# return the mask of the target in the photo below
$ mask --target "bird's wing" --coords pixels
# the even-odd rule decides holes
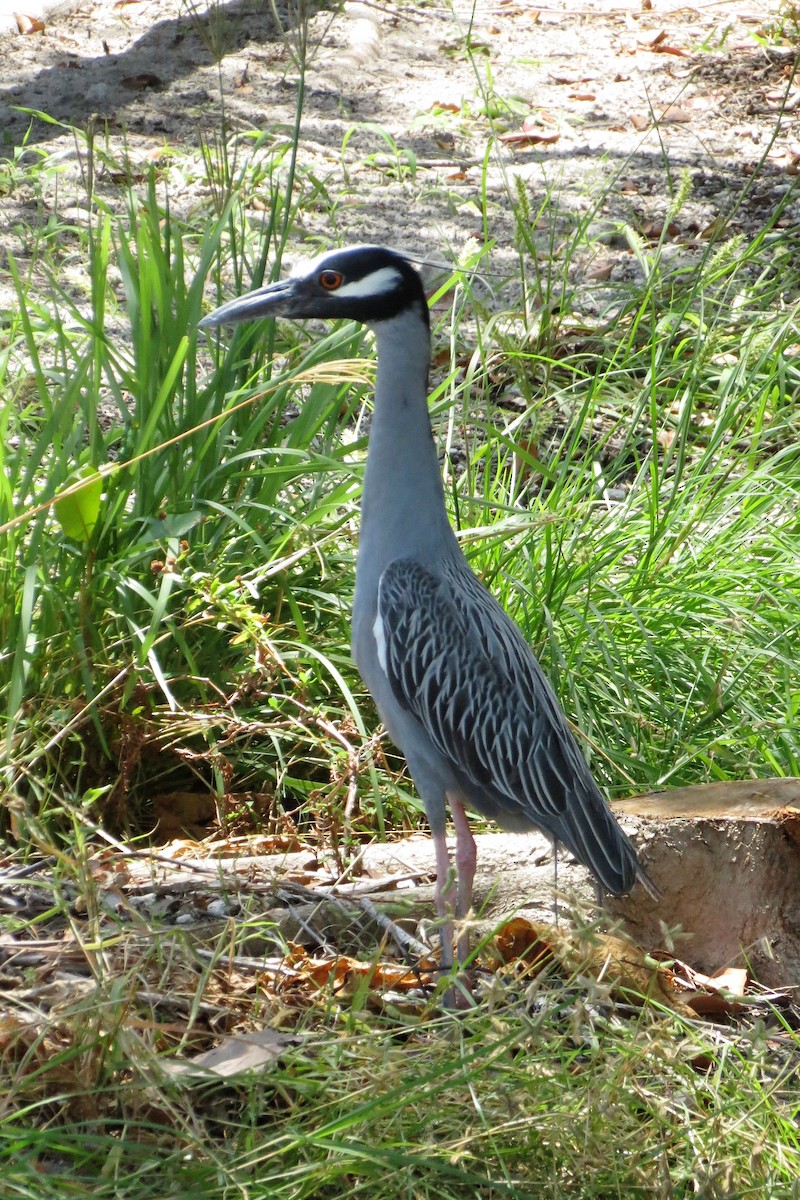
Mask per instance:
[[[413,560],[401,559],[391,563],[381,575],[374,631],[379,659],[397,702],[416,717],[441,755],[468,786],[464,795],[483,810],[511,828],[537,826],[566,845],[609,891],[619,895],[630,890],[638,876],[655,897],[657,892],[639,865],[632,844],[617,823],[589,771],[551,687],[517,629],[471,572],[453,567],[436,576]]]
[[[551,689],[521,636],[477,581],[478,594],[455,587],[411,559],[395,560],[380,579],[376,633],[382,665],[397,701],[421,722],[439,751],[510,815],[517,811],[556,836],[560,836],[561,817],[578,785],[597,790]]]

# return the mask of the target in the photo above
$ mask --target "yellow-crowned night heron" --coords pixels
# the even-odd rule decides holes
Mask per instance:
[[[477,853],[464,808],[472,808],[509,830],[539,829],[566,846],[609,893],[626,894],[638,879],[653,890],[626,835],[622,832],[588,769],[552,689],[518,629],[468,567],[449,522],[427,405],[430,338],[428,310],[420,276],[403,256],[378,246],[360,246],[326,253],[290,278],[261,288],[223,305],[200,322],[205,328],[265,317],[355,319],[373,329],[377,348],[375,403],[365,474],[352,627],[352,655],[391,736],[403,752],[425,808],[434,839],[443,967],[453,961],[453,917],[465,918],[470,908]],[[448,800],[456,833],[454,904],[445,834]],[[462,961],[468,950],[468,935],[462,932],[457,950]]]

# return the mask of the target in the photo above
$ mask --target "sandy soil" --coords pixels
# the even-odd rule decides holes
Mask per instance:
[[[586,282],[623,279],[637,270],[634,256],[613,222],[624,219],[648,238],[658,237],[683,169],[690,173],[693,193],[670,228],[668,241],[675,254],[690,259],[726,219],[730,234],[758,226],[777,204],[796,194],[800,163],[799,86],[795,80],[796,50],[775,35],[775,5],[757,0],[678,7],[663,0],[613,3],[561,0],[542,8],[511,0],[478,0],[474,8],[347,4],[339,11],[318,11],[312,20],[300,157],[328,197],[304,208],[297,236],[308,240],[379,241],[440,261],[452,260],[481,226],[481,192],[486,168],[486,221],[498,270],[514,255],[515,233],[509,196],[520,180],[535,215],[548,193],[565,231],[581,216],[592,214],[585,255],[573,258],[571,269]],[[81,220],[84,168],[70,132],[19,112],[20,108],[46,111],[56,121],[108,130],[108,166],[98,159],[97,186],[109,204],[122,204],[124,185],[110,162],[125,144],[135,167],[157,161],[165,174],[173,211],[208,203],[184,170],[170,167],[170,150],[198,151],[201,136],[217,137],[224,109],[228,140],[293,124],[298,90],[296,4],[279,12],[283,32],[266,3],[198,6],[166,0],[85,0],[76,7],[60,7],[29,32],[2,39],[0,118],[7,155],[26,138],[31,151],[47,148],[59,170],[48,193],[38,198],[21,185],[0,196],[0,244],[25,258],[24,227],[47,221],[50,212]],[[25,8],[24,28],[48,0],[0,0]],[[782,220],[800,220],[800,202],[787,205]],[[542,228],[542,251],[552,255],[551,230]]]

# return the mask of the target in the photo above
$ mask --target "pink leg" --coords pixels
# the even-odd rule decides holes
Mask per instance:
[[[453,909],[451,898],[454,881],[451,876],[451,864],[444,830],[433,833],[436,867],[436,877],[435,892],[437,912],[440,919],[441,965],[446,972],[453,966],[453,944],[454,940]]]
[[[455,862],[457,873],[457,890],[456,917],[462,921],[466,919],[471,909],[473,885],[477,860],[477,852],[475,843],[463,805],[455,797],[449,796],[450,805],[456,836],[456,847]],[[469,954],[469,932],[467,928],[459,932],[458,945],[458,963],[465,961]]]

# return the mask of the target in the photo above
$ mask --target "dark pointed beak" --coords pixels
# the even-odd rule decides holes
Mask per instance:
[[[222,325],[233,324],[261,318],[290,317],[297,315],[295,308],[298,298],[298,291],[296,281],[289,279],[270,284],[227,302],[204,317],[199,323],[199,328],[206,329],[215,328]]]

